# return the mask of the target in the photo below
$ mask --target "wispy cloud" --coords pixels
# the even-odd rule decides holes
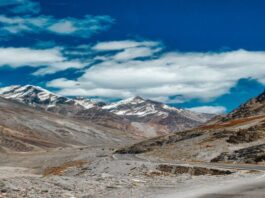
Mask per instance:
[[[2,0],[0,3],[0,8],[2,12],[0,16],[0,36],[24,35],[27,33],[35,34],[40,33],[46,33],[62,35],[74,36],[84,38],[88,38],[94,34],[104,31],[110,28],[113,23],[114,23],[114,19],[107,15],[97,16],[87,15],[82,18],[78,18],[68,17],[59,19],[49,15],[41,15],[40,12],[41,7],[40,3],[30,0]]]
[[[115,55],[111,56],[105,56],[97,57],[98,59],[102,59],[107,60],[107,59],[111,60],[122,61],[126,61],[131,60],[137,58],[151,57],[152,56],[163,49],[163,45],[159,42],[151,41],[140,41],[127,40],[123,41],[116,41],[102,42],[98,43],[94,46],[91,49],[98,52],[116,52]]]
[[[30,13],[34,14],[39,13],[40,9],[40,4],[37,2],[29,0],[1,0],[0,3],[0,7],[5,7],[7,6],[11,7],[7,10],[5,11],[19,14],[24,13],[30,14]]]
[[[0,33],[3,35],[21,35],[27,33],[38,33],[47,32],[55,34],[66,35],[81,37],[87,38],[94,34],[95,34],[108,29],[114,21],[111,17],[107,16],[92,16],[88,15],[81,19],[73,18],[70,17],[62,19],[56,19],[51,16],[40,16],[36,17],[26,16],[9,17],[4,15],[0,15]]]
[[[53,73],[71,68],[75,68],[77,69],[84,68],[85,64],[77,60],[68,60],[62,53],[60,48],[42,49],[20,48],[12,48],[0,48],[0,66],[9,66],[13,68],[26,67],[32,67],[38,70],[33,74],[38,75],[44,75]]]
[[[95,45],[92,49],[94,50],[101,51],[113,51],[122,50],[130,48],[143,47],[155,47],[161,44],[162,43],[151,41],[137,41],[129,40],[125,40],[123,41],[114,41],[100,42]]]
[[[228,110],[223,106],[199,106],[197,107],[189,108],[189,110],[196,112],[203,113],[218,114],[223,114]]]

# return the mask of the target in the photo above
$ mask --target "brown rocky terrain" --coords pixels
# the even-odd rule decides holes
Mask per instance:
[[[0,99],[0,147],[2,151],[11,152],[24,152],[44,150],[61,147],[82,146],[89,145],[92,143],[102,145],[114,142],[118,143],[121,142],[133,141],[132,136],[116,129],[107,128],[95,124],[91,122],[79,120],[72,118],[63,117],[58,115],[41,110],[35,109],[19,103],[1,98]]]
[[[255,163],[264,162],[265,160],[265,144],[259,144],[261,145],[257,145],[241,149],[233,151],[232,153],[222,153],[218,156],[210,161],[213,162],[232,162],[249,163]]]
[[[248,117],[253,116],[264,115],[265,113],[265,91],[256,97],[251,99],[237,108],[226,116],[225,119],[232,119]]]
[[[220,117],[204,125],[191,130],[176,133],[151,139],[137,143],[131,146],[120,149],[115,152],[120,153],[140,154],[145,157],[153,159],[162,159],[165,161],[189,161],[212,162],[248,163],[261,163],[265,160],[264,157],[265,153],[263,148],[265,140],[265,128],[264,97],[265,93],[264,93],[242,105],[237,109],[232,112],[225,117]]]

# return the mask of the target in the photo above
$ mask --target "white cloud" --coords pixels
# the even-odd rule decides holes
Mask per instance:
[[[77,29],[73,24],[71,21],[63,20],[65,21],[61,21],[52,25],[49,27],[47,28],[50,30],[54,32],[56,32],[62,34],[71,34],[77,30]]]
[[[52,87],[59,86],[61,88],[66,88],[78,86],[78,83],[76,81],[65,79],[67,78],[58,78],[60,79],[52,80],[54,81],[47,83],[50,84],[48,85]]]
[[[36,17],[26,16],[22,17],[18,16],[14,17],[9,17],[4,15],[0,15],[0,29],[1,27],[0,33],[3,35],[14,35],[19,34],[19,35],[27,33],[33,33],[48,32],[57,34],[68,35],[86,38],[101,31],[107,30],[112,24],[114,20],[108,16],[93,16],[87,15],[82,19],[72,18],[70,17],[62,19],[56,19],[51,16],[40,16]]]
[[[196,112],[203,113],[218,114],[223,114],[228,110],[223,106],[201,106],[197,107],[189,108],[189,110]]]
[[[112,59],[116,61],[126,61],[131,60],[136,58],[140,58],[149,57],[149,58],[155,54],[161,51],[163,48],[162,44],[160,42],[150,41],[140,41],[127,40],[123,41],[116,41],[102,42],[98,43],[90,49],[97,51],[106,52],[110,52],[114,51],[118,52],[115,55],[111,56],[101,56],[97,57],[97,60],[110,60]]]
[[[0,48],[0,64],[3,65],[9,65],[13,67],[18,67],[22,65],[32,65],[36,66],[46,64],[52,62],[59,62],[63,61],[63,57],[60,55],[60,51],[59,50],[55,48],[46,50],[35,50],[28,48]]]
[[[110,46],[110,42],[105,42],[106,45],[97,44],[97,50],[104,50],[104,54],[100,58],[96,57],[99,62],[92,64],[92,67],[88,68],[82,76],[73,82],[74,86],[62,87],[59,80],[47,84],[52,87],[62,88],[60,92],[66,95],[73,93],[79,96],[79,90],[81,95],[123,98],[138,95],[148,98],[160,98],[162,102],[183,101],[192,99],[211,100],[229,92],[229,90],[237,84],[238,80],[245,78],[252,78],[264,84],[265,74],[265,52],[240,50],[216,53],[188,53],[174,52],[160,53],[155,56],[151,53],[145,55],[145,59],[138,59],[142,55],[136,51],[142,48],[139,42],[118,41],[116,42],[112,41]],[[160,48],[160,45],[153,46],[148,49],[152,51]],[[120,50],[113,53],[106,50],[115,50]],[[135,49],[135,51],[128,51],[128,49]]]
[[[63,55],[60,48],[42,49],[19,48],[14,48],[8,47],[10,48],[0,48],[0,66],[9,66],[13,68],[25,67],[26,66],[30,67],[39,68],[34,74],[37,75],[42,75],[49,74],[64,70],[71,68],[77,68],[79,69],[85,66],[85,64],[79,61],[73,60],[69,60],[65,57]]]
[[[155,47],[161,44],[159,42],[149,41],[142,41],[142,42],[130,40],[125,40],[123,41],[113,41],[101,42],[95,45],[92,49],[99,51],[110,51],[123,50],[128,48],[145,47]]]

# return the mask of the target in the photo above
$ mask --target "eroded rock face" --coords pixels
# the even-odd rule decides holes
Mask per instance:
[[[260,144],[260,145],[248,147],[246,148],[237,150],[230,153],[225,152],[220,154],[219,156],[211,160],[211,162],[232,162],[251,163],[256,163],[265,161],[265,144]]]
[[[215,169],[202,167],[190,167],[186,166],[168,165],[160,165],[156,168],[160,171],[169,173],[174,174],[188,174],[196,176],[203,175],[226,175],[234,173],[228,170]]]
[[[33,150],[34,149],[33,147],[28,145],[25,143],[22,142],[24,141],[19,138],[20,137],[16,137],[16,136],[12,130],[4,128],[5,127],[0,127],[0,149],[2,146],[2,148],[6,148],[12,151],[19,152],[28,152]],[[3,149],[2,152],[5,152],[5,150]],[[0,151],[1,153],[1,149]]]
[[[224,118],[225,120],[229,119],[242,118],[252,116],[262,115],[265,114],[265,90],[264,92],[255,98],[254,98],[243,104],[241,106],[230,113]]]
[[[115,154],[116,153],[121,154],[136,154],[148,152],[165,145],[172,144],[189,139],[190,139],[201,136],[202,134],[201,132],[197,131],[188,131],[186,132],[181,132],[165,136],[155,138],[137,143],[131,146],[123,148],[116,150]]]
[[[248,129],[240,130],[236,132],[235,131],[232,135],[231,134],[227,140],[227,142],[233,144],[248,143],[253,142],[265,137],[265,133],[264,128],[261,128],[257,126],[255,127],[251,127]]]
[[[117,130],[115,126],[112,128],[108,128],[94,124],[94,123],[59,115],[42,110],[37,110],[17,102],[5,99],[0,97],[0,152],[25,152],[49,150],[60,147],[65,147],[90,145],[100,145],[115,144],[124,143],[128,141],[130,142],[134,142],[132,137],[121,130]]]
[[[242,129],[230,130],[232,129],[225,129],[217,131],[212,134],[213,139],[222,139],[222,138],[226,139],[226,142],[232,144],[250,143],[256,141],[261,140],[259,139],[265,138],[265,124],[263,123],[246,128]]]

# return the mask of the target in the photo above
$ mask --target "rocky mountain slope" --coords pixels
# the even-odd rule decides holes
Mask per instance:
[[[38,86],[27,85],[25,86],[15,86],[5,87],[0,89],[0,95],[4,98],[17,101],[33,107],[42,109],[69,117],[74,117],[83,120],[88,120],[101,125],[125,131],[141,137],[152,137],[192,128],[200,125],[209,119],[214,115],[197,113],[182,109],[171,107],[161,103],[136,97],[120,101],[116,103],[108,104],[87,99],[81,98],[69,98],[60,96],[50,92]]]
[[[138,96],[139,97],[135,97],[120,101],[119,102],[101,107],[115,114],[126,118],[131,121],[136,127],[144,129],[151,134],[154,133],[153,137],[158,128],[159,135],[167,134],[173,131],[179,131],[192,128],[202,124],[214,115],[198,113],[183,109],[179,108],[171,107],[162,103],[150,100],[146,100]]]
[[[120,144],[133,141],[133,138],[128,134],[123,131],[103,127],[90,122],[65,117],[41,110],[35,109],[19,103],[5,99],[0,98],[0,148],[1,152],[21,152],[38,151],[57,148],[60,147],[87,146],[86,145],[92,146],[94,145],[103,147],[107,145]]]
[[[123,131],[127,130],[127,133],[135,133],[135,129],[131,125],[129,121],[112,113],[100,108],[105,103],[90,100],[83,98],[69,98],[57,95],[42,88],[37,86],[29,85],[24,86],[13,86],[7,87],[0,89],[0,94],[3,98],[25,104],[25,105],[57,114],[69,118],[76,118],[85,122],[85,121],[92,122],[99,125],[104,126],[115,129],[118,129]]]
[[[261,115],[265,114],[265,90],[264,92],[260,94],[260,95],[256,97],[251,99],[245,103],[241,105],[241,106],[230,113],[225,117],[228,119],[241,118],[245,117]]]
[[[259,96],[247,102],[217,122],[199,127],[195,129],[171,134],[168,135],[147,140],[128,147],[123,148],[117,151],[117,153],[126,153],[137,154],[141,153],[147,158],[158,158],[167,161],[178,161],[183,160],[192,161],[215,162],[247,163],[265,163],[265,151],[264,147],[265,141],[265,113],[263,107],[264,97],[264,93]]]
[[[42,88],[37,86],[29,85],[25,85],[27,86],[13,86],[5,87],[0,89],[0,95],[5,98],[10,99],[26,104],[30,106],[43,108],[49,111],[59,111],[59,109],[65,108],[67,107],[70,113],[75,107],[76,111],[80,110],[93,108],[101,105],[101,103],[98,103],[94,101],[82,98],[78,98],[72,99],[65,97],[57,95]]]

